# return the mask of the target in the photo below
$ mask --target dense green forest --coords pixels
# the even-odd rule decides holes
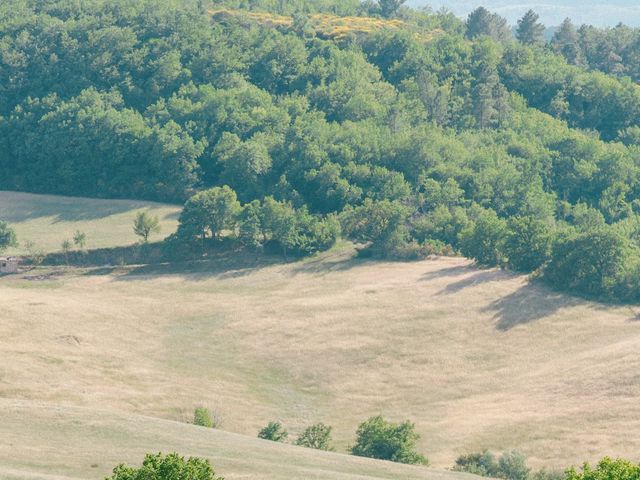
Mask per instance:
[[[305,254],[329,248],[340,234],[369,246],[369,255],[412,259],[432,253],[460,252],[484,265],[498,265],[522,272],[534,272],[553,286],[617,302],[640,299],[640,97],[640,34],[630,29],[575,28],[567,21],[548,45],[542,40],[543,29],[532,12],[520,21],[515,38],[501,17],[479,8],[465,22],[447,13],[425,13],[406,8],[397,0],[361,3],[356,0],[230,0],[222,2],[163,0],[13,0],[0,5],[0,188],[34,192],[187,202],[176,239],[196,244],[229,229],[251,248],[275,242],[287,250]],[[370,17],[371,28],[364,32],[342,27],[339,37],[313,27],[313,14]]]

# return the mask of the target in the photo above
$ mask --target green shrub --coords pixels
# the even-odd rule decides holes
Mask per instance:
[[[307,427],[297,439],[295,443],[296,445],[315,449],[329,451],[333,450],[330,444],[331,442],[331,433],[332,427],[326,425],[322,423],[320,423]]]
[[[287,430],[283,427],[281,423],[277,422],[269,422],[269,424],[261,430],[258,434],[258,438],[278,442],[284,442],[287,440],[288,434]]]
[[[35,242],[29,240],[25,242],[25,247],[28,253],[27,257],[32,266],[37,266],[41,265],[44,260],[46,255],[42,249],[38,248]]]
[[[214,423],[210,412],[208,408],[202,407],[196,407],[194,414],[194,419],[193,423],[198,426],[210,428],[214,427]]]
[[[628,275],[637,260],[638,251],[620,231],[610,226],[596,228],[584,233],[577,233],[570,231],[558,237],[552,246],[551,259],[544,271],[544,278],[555,287],[589,296],[604,298],[616,298],[620,300],[633,300],[638,298],[638,289],[625,290],[624,286],[630,284]],[[631,284],[635,283],[631,277]]]
[[[506,221],[502,219],[492,210],[482,210],[476,220],[461,232],[460,237],[460,242],[461,252],[466,256],[474,259],[480,264],[486,266],[495,266],[502,265],[505,261],[505,257],[504,248],[506,236],[508,231]]]
[[[128,467],[123,464],[116,467],[113,471],[113,475],[105,480],[175,480],[179,479],[190,480],[223,480],[223,478],[215,476],[215,472],[208,460],[195,457],[191,457],[186,460],[176,453],[172,453],[165,456],[159,453],[157,455],[147,454],[142,464],[141,468]]]
[[[414,424],[407,421],[397,424],[385,421],[382,416],[373,416],[358,427],[356,444],[350,449],[353,455],[392,461],[400,463],[415,464],[428,464],[427,458],[415,451],[415,445],[420,436],[416,433]]]
[[[144,244],[148,243],[150,235],[154,233],[159,233],[161,229],[158,217],[150,214],[145,211],[137,212],[133,225],[133,230],[136,235],[139,236]]]
[[[466,472],[487,477],[497,477],[499,470],[498,462],[493,454],[485,450],[481,453],[473,453],[459,456],[456,460],[453,470],[457,471]]]
[[[526,456],[521,452],[515,450],[510,452],[506,452],[501,455],[498,465],[499,469],[499,476],[508,480],[525,480],[529,477],[530,470],[527,466],[526,461]]]
[[[548,470],[543,468],[543,469],[537,471],[529,476],[530,480],[565,480],[565,473],[561,470]]]
[[[613,460],[606,457],[599,462],[594,469],[589,464],[585,463],[580,472],[573,468],[567,471],[565,478],[568,480],[637,480],[640,476],[640,464],[635,464],[623,459],[619,459]]]
[[[508,223],[509,227],[504,247],[504,251],[508,259],[508,264],[513,270],[526,273],[534,271],[541,267],[549,258],[551,245],[552,229],[548,222],[530,217],[516,217],[509,219]]]
[[[471,473],[482,476],[488,477],[501,478],[509,480],[526,480],[529,476],[530,470],[526,464],[526,457],[519,451],[512,451],[503,453],[498,460],[492,453],[486,450],[480,453],[475,453],[459,456],[452,470]],[[539,480],[545,480],[544,477]]]
[[[345,208],[340,217],[342,228],[346,235],[354,241],[368,245],[373,256],[393,257],[396,252],[406,245],[409,233],[405,225],[410,213],[409,209],[400,202],[387,200],[375,201],[367,198],[362,205],[355,207],[350,205]]]
[[[17,238],[14,230],[4,221],[0,221],[0,252],[4,251],[6,248],[13,247],[17,246]]]

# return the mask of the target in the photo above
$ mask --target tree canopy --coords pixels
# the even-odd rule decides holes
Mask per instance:
[[[124,464],[119,465],[113,471],[113,475],[106,480],[175,480],[179,479],[198,480],[223,480],[223,478],[215,475],[214,471],[208,460],[203,459],[196,457],[191,457],[187,459],[175,453],[165,455],[160,454],[147,454],[144,459],[141,467],[138,468],[125,466]]]
[[[285,254],[309,254],[330,248],[341,234],[376,256],[415,258],[435,250],[462,253],[485,265],[498,265],[524,272],[537,271],[551,284],[580,294],[622,301],[639,298],[640,99],[637,31],[621,26],[606,31],[564,22],[548,49],[539,48],[541,27],[534,11],[521,19],[516,42],[503,17],[478,7],[464,22],[445,12],[416,11],[399,2],[223,0],[210,13],[200,2],[147,0],[86,0],[78,13],[63,0],[18,0],[0,10],[0,188],[46,193],[186,202],[178,234],[198,251],[230,234],[251,249],[275,248]],[[573,249],[586,258],[601,247],[611,250],[610,263],[597,268],[562,263],[562,251]]]

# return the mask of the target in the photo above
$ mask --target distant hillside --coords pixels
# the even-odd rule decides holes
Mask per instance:
[[[418,7],[427,5],[435,9],[445,7],[460,16],[466,16],[471,11],[479,6],[483,6],[506,17],[512,25],[529,9],[533,9],[540,15],[543,22],[550,26],[559,25],[564,19],[568,17],[578,24],[590,24],[598,26],[614,26],[621,22],[634,27],[640,26],[640,6],[636,0],[615,0],[604,2],[589,0],[582,1],[576,0],[560,0],[551,2],[531,0],[520,2],[514,2],[507,0],[409,0],[408,4]]]

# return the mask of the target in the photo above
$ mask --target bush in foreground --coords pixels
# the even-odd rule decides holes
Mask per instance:
[[[208,460],[195,457],[191,457],[186,459],[175,453],[165,455],[160,454],[147,454],[140,468],[129,467],[122,464],[116,467],[113,471],[113,475],[105,480],[224,480],[223,477],[215,476],[215,472]]]
[[[428,460],[415,450],[415,445],[420,436],[415,430],[415,425],[407,421],[397,424],[388,422],[381,416],[373,416],[358,427],[356,444],[350,449],[353,455],[392,461],[400,463],[413,464],[428,464]]]
[[[614,460],[610,458],[606,457],[599,462],[594,469],[589,464],[585,463],[580,472],[573,468],[568,470],[565,476],[566,480],[636,480],[640,478],[640,464],[635,464],[623,459],[618,459]]]

